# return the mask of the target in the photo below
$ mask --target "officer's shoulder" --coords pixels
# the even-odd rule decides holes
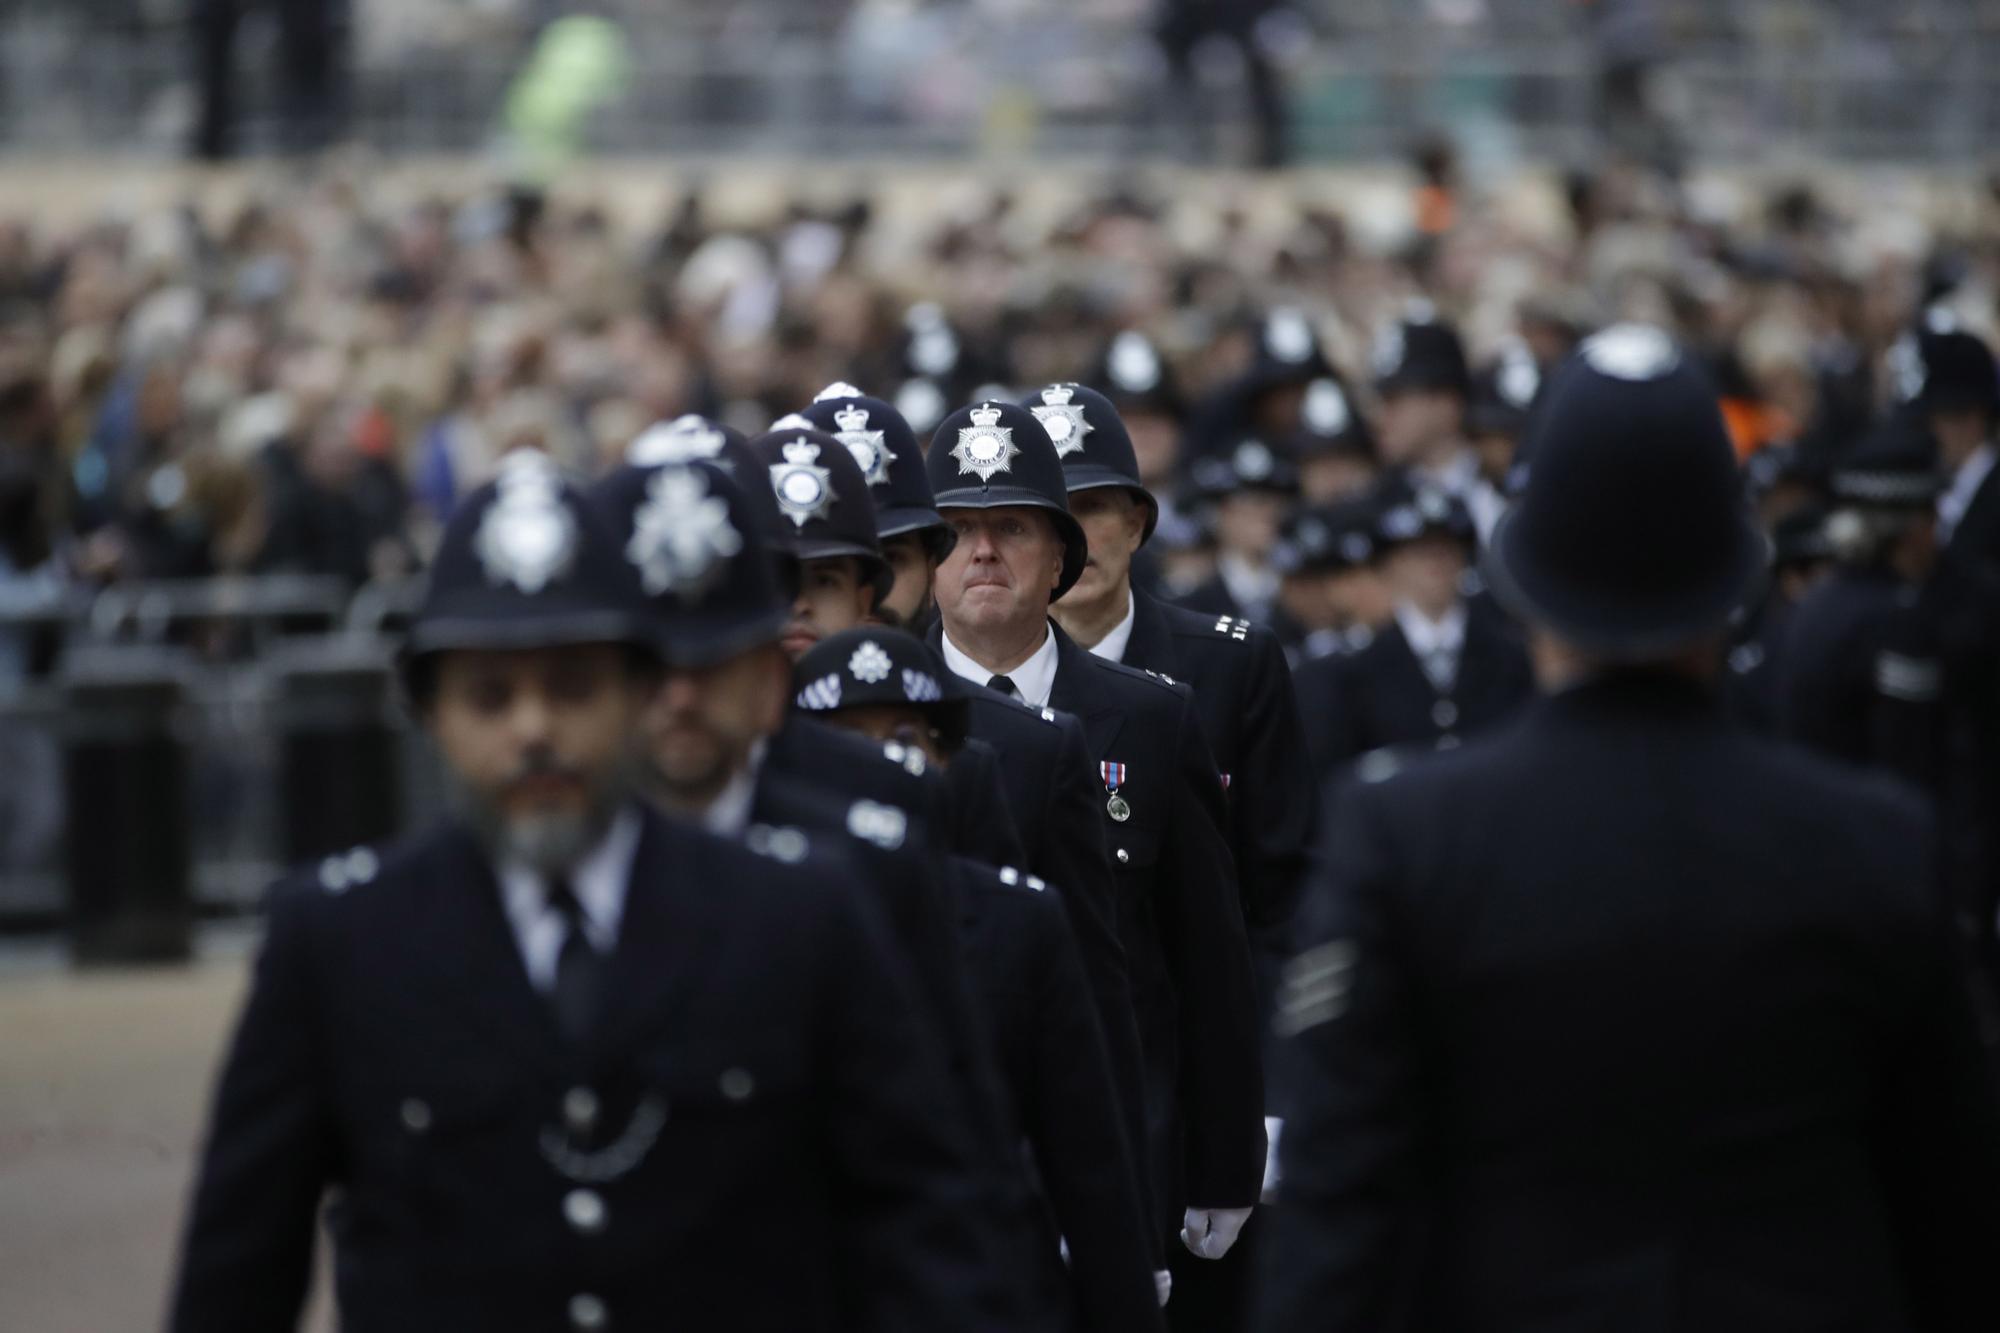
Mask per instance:
[[[973,707],[984,709],[989,717],[1001,720],[1002,724],[1022,728],[1047,728],[1059,730],[1066,715],[1055,709],[1030,704],[1013,696],[981,688],[974,688],[968,692]]]
[[[340,904],[348,908],[402,892],[400,886],[430,880],[439,871],[445,833],[442,829],[430,829],[386,844],[357,844],[303,863],[271,887],[271,903],[294,898]]]
[[[1090,659],[1106,675],[1122,683],[1122,687],[1137,693],[1141,688],[1183,700],[1191,696],[1191,690],[1185,684],[1167,674],[1112,661],[1092,655]]]
[[[1162,608],[1170,631],[1175,638],[1200,647],[1246,653],[1253,648],[1277,647],[1276,634],[1267,627],[1237,616],[1204,614],[1181,606],[1163,604]]]

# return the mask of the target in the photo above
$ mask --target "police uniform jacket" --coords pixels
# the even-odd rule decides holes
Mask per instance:
[[[1199,614],[1134,591],[1134,621],[1122,663],[1189,684],[1205,738],[1223,776],[1229,839],[1247,923],[1256,928],[1275,925],[1289,918],[1297,885],[1305,864],[1312,820],[1317,806],[1315,778],[1308,759],[1284,654],[1273,632],[1240,619]]]
[[[1338,798],[1305,910],[1311,946],[1290,967],[1280,1012],[1290,1037],[1279,1104],[1286,1116],[1265,1297],[1273,1332],[1401,1329],[1767,1333],[1772,1329],[1969,1330],[1995,1327],[2000,1299],[1987,1275],[2000,1235],[2000,1118],[1940,918],[1927,894],[1928,820],[1903,789],[1754,737],[1729,724],[1699,684],[1621,672],[1536,704],[1516,726]]]
[[[666,1328],[695,1315],[708,1328],[926,1330],[985,1324],[971,1295],[991,1282],[970,1215],[979,1187],[934,1047],[912,1021],[915,987],[859,887],[827,866],[797,868],[799,838],[772,838],[771,857],[644,814],[600,1020],[587,1043],[566,1043],[527,975],[491,869],[469,834],[445,825],[380,855],[360,852],[274,892],[265,944],[222,1075],[186,1235],[170,1325],[184,1331],[292,1328],[307,1287],[321,1195],[336,1193],[328,1218],[343,1328],[353,1330]]]
[[[842,862],[877,904],[924,1000],[916,1021],[932,1029],[941,1044],[960,1122],[973,1140],[986,1182],[986,1203],[978,1219],[1000,1266],[1011,1271],[1035,1241],[1032,1195],[1013,1148],[1003,1089],[985,1028],[976,1013],[958,947],[959,885],[935,836],[935,816],[948,804],[941,772],[929,769],[922,751],[881,743],[794,713],[768,744],[751,805],[752,826],[795,827],[811,836],[815,846]],[[1020,1308],[1021,1299],[1031,1295],[1010,1282],[988,1293],[1013,1318],[1039,1322],[1043,1308]]]
[[[981,686],[967,685],[971,735],[1007,758],[1000,768],[1006,813],[1026,852],[1026,868],[1060,893],[1098,1010],[1130,1141],[1135,1145],[1146,1144],[1145,1085],[1133,981],[1127,950],[1120,935],[1117,889],[1110,870],[1101,823],[1102,795],[1078,720],[1053,710],[1039,710]],[[980,800],[967,780],[975,772],[954,762],[946,774],[956,800]],[[930,643],[941,652],[941,628],[933,624]],[[1150,1180],[1142,1174],[1141,1185],[1150,1201]]]
[[[1005,792],[1000,756],[988,742],[969,737],[949,765],[946,784],[950,799],[948,842],[951,852],[996,867],[1032,867],[1038,858],[1031,858],[1017,828]]]
[[[1343,661],[1336,673],[1342,700],[1331,712],[1339,731],[1325,747],[1338,763],[1389,747],[1444,747],[1458,744],[1465,736],[1507,716],[1533,694],[1532,673],[1524,649],[1496,615],[1469,605],[1456,671],[1448,689],[1440,690],[1426,673],[1400,627],[1393,620],[1376,633],[1369,646]]]
[[[1095,657],[1052,624],[1059,654],[1050,704],[1080,719],[1090,748],[1094,801],[1117,875],[1123,941],[1131,961],[1142,1051],[1146,1059],[1156,1202],[1173,1230],[1184,1207],[1253,1207],[1260,1193],[1265,1145],[1255,980],[1228,846],[1221,780],[1186,686]],[[1114,819],[1103,763],[1124,765],[1117,791],[1128,818]]]
[[[1065,1326],[1098,1331],[1157,1330],[1163,1326],[1151,1275],[1154,1257],[1138,1184],[1136,1158],[1126,1136],[1095,1006],[1064,909],[1054,890],[1036,876],[955,857],[953,867],[961,889],[961,945],[980,1009],[991,1034],[1009,1101],[1010,1118],[1037,1179],[1043,1205],[1037,1261],[1023,1276],[1060,1294]]]

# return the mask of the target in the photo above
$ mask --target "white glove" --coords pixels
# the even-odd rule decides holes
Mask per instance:
[[[1214,1260],[1222,1259],[1233,1245],[1253,1210],[1249,1208],[1237,1209],[1190,1209],[1186,1210],[1181,1238],[1186,1248],[1197,1257]]]
[[[1160,1270],[1153,1273],[1159,1305],[1164,1308],[1168,1303],[1172,1287],[1171,1271]]]
[[[1267,1154],[1261,1191],[1261,1201],[1274,1202],[1282,1177],[1278,1156],[1280,1136],[1284,1125],[1283,1118],[1266,1116],[1264,1121],[1267,1137]]]

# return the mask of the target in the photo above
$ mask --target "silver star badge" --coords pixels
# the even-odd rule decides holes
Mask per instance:
[[[497,490],[474,538],[474,548],[488,579],[496,584],[511,584],[523,594],[536,595],[569,571],[576,554],[578,535],[576,521],[562,501],[560,479],[553,465],[541,454],[521,452],[508,456],[497,479]]]
[[[785,462],[770,465],[771,484],[781,511],[792,520],[796,528],[803,528],[808,521],[826,517],[833,501],[830,469],[816,465],[820,447],[802,439],[781,446]]]
[[[957,441],[949,453],[959,462],[959,475],[977,475],[983,486],[994,474],[1011,471],[1011,461],[1021,452],[1012,439],[1012,428],[999,425],[1002,410],[991,404],[983,404],[970,411],[972,425],[959,429]]]
[[[710,587],[724,568],[724,561],[743,550],[743,538],[730,523],[726,500],[710,494],[706,479],[697,471],[683,467],[664,467],[648,482],[647,497],[634,514],[634,529],[626,547],[626,555],[639,570],[645,591],[652,596],[671,591],[684,602],[692,602]]]
[[[869,412],[857,406],[850,405],[835,411],[836,437],[847,449],[871,486],[888,484],[889,478],[888,467],[897,457],[884,443],[884,431],[868,431]]]
[[[1088,420],[1082,405],[1072,403],[1073,391],[1070,386],[1056,385],[1042,390],[1043,404],[1031,409],[1050,437],[1059,458],[1084,451],[1083,438],[1095,429]]]

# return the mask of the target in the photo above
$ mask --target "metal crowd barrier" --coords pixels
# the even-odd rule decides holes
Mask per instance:
[[[272,578],[125,585],[94,592],[70,589],[33,596],[0,596],[0,634],[53,635],[60,641],[54,669],[41,679],[0,683],[0,929],[65,929],[76,961],[83,964],[171,960],[186,955],[191,924],[200,915],[246,911],[281,872],[364,842],[382,840],[434,809],[440,797],[435,764],[412,730],[393,683],[391,631],[407,613],[414,594],[409,587],[369,587],[352,596],[334,580]]]

